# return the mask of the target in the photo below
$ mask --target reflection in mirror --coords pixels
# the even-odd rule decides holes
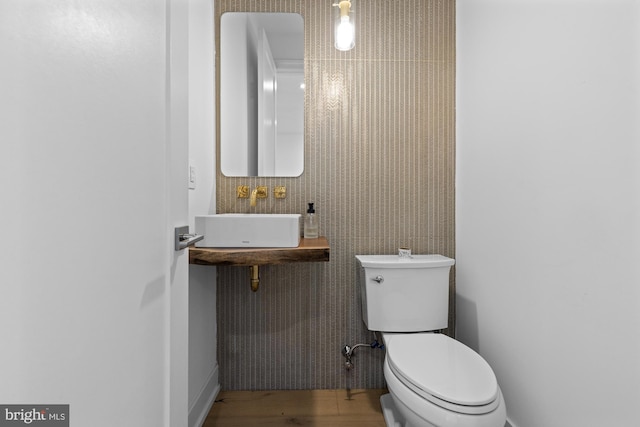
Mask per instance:
[[[222,173],[227,176],[298,176],[302,174],[304,165],[304,51],[303,20],[301,15],[290,13],[258,13],[226,12],[221,18],[220,63],[220,161]]]

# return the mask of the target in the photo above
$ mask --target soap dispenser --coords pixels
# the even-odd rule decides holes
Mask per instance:
[[[308,239],[311,238],[318,238],[318,229],[319,231],[318,222],[318,218],[315,213],[314,203],[308,203],[307,213],[304,220],[304,238]]]

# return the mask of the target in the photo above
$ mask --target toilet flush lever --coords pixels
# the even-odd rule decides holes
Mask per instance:
[[[378,275],[372,279],[378,283],[383,283],[384,281],[384,277],[382,275]]]

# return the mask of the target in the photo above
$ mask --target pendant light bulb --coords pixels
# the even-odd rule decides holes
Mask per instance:
[[[351,49],[355,46],[355,27],[349,16],[351,4],[349,0],[341,0],[337,6],[340,8],[340,16],[335,28],[335,48],[342,51],[347,51]]]

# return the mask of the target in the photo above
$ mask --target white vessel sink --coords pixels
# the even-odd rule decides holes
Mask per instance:
[[[300,239],[300,228],[301,214],[250,214],[229,213],[195,217],[195,234],[204,235],[204,239],[196,243],[196,247],[217,247],[221,248],[252,247],[298,247]]]

